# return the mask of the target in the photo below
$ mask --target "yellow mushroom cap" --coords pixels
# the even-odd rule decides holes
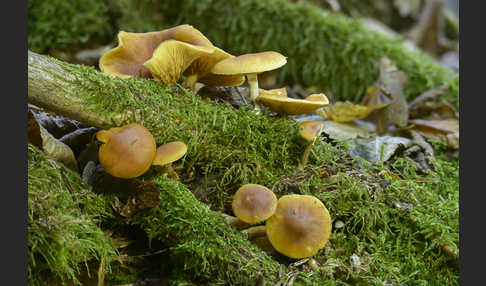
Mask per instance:
[[[270,95],[277,96],[285,98],[288,98],[286,89],[284,86],[283,88],[279,88],[275,89],[267,90],[261,88],[257,89],[259,90],[259,95]]]
[[[187,150],[187,146],[185,143],[178,141],[167,143],[158,147],[156,151],[156,154],[152,164],[162,166],[173,162],[181,158],[186,154]]]
[[[299,126],[301,129],[299,135],[303,138],[308,141],[313,141],[319,136],[322,131],[324,125],[323,122],[315,121],[306,121],[301,123],[300,122]]]
[[[324,94],[318,95],[312,95],[304,99],[298,99],[290,98],[285,96],[270,94],[263,93],[258,96],[257,101],[268,107],[272,111],[282,114],[295,115],[305,114],[313,112],[319,108],[330,103],[327,98]]]
[[[217,47],[214,47],[214,52],[210,54],[203,55],[195,60],[183,73],[185,76],[189,76],[196,75],[199,82],[207,85],[218,86],[235,86],[243,84],[246,78],[242,75],[218,75],[210,73],[210,72],[214,65],[221,61],[225,59],[234,57],[234,56]]]
[[[156,143],[151,133],[146,128],[136,122],[122,127],[99,131],[97,135],[97,139],[105,143],[99,147],[99,160],[106,172],[116,177],[123,178],[133,178],[141,175],[149,169],[156,153]]]
[[[238,189],[233,198],[232,207],[234,213],[238,218],[244,222],[252,224],[262,222],[272,216],[276,209],[277,205],[277,199],[274,193],[266,187],[256,184],[246,184]]]
[[[211,54],[214,50],[212,47],[198,46],[175,40],[168,40],[161,43],[155,50],[151,58],[142,65],[148,68],[155,79],[169,85],[176,83],[184,72],[194,60],[206,54]]]
[[[267,71],[276,69],[286,64],[287,61],[285,56],[277,52],[271,51],[266,51],[266,52],[247,54],[241,55],[236,57],[228,58],[219,62],[215,65],[213,67],[211,71],[213,74],[230,75],[234,75],[238,74],[242,75],[246,74],[261,73]]]
[[[277,208],[275,214],[266,221],[267,235],[273,247],[279,252],[291,258],[299,259],[314,255],[328,243],[332,228],[330,215],[327,209],[321,201],[315,197],[307,195],[284,195],[278,201]]]
[[[213,47],[212,43],[199,31],[190,25],[180,25],[175,27],[160,31],[144,33],[134,33],[122,31],[118,32],[118,46],[106,52],[100,59],[99,64],[100,70],[108,74],[124,78],[136,77],[140,76],[146,78],[152,77],[150,71],[142,64],[152,57],[154,51],[163,41],[171,39],[176,40],[190,44],[200,46]]]

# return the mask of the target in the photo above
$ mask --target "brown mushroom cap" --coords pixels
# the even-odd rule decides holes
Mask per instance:
[[[158,147],[156,151],[156,154],[152,164],[162,166],[173,162],[181,158],[186,154],[187,150],[187,146],[185,143],[178,141],[167,143]]]
[[[228,58],[219,62],[215,65],[213,67],[211,71],[213,74],[230,75],[234,75],[238,74],[242,75],[246,74],[261,73],[267,71],[276,69],[286,64],[286,57],[281,54],[277,52],[271,51],[266,52],[247,54],[241,55],[236,57]]]
[[[274,193],[266,187],[256,184],[246,184],[238,189],[233,198],[232,207],[233,211],[238,218],[244,222],[252,224],[258,223],[267,219],[274,214],[277,204],[277,199]]]
[[[304,99],[296,99],[283,96],[279,95],[269,94],[260,94],[256,100],[266,106],[271,110],[280,114],[297,115],[310,113],[325,105],[330,104],[326,96],[322,94],[320,95],[312,95]]]
[[[319,136],[322,131],[324,125],[323,122],[315,121],[306,121],[301,123],[300,122],[299,126],[301,129],[299,135],[303,138],[308,141],[313,141]]]
[[[146,78],[151,78],[152,76],[149,70],[142,64],[151,58],[154,51],[163,41],[172,39],[198,46],[212,47],[212,43],[199,31],[190,25],[181,25],[172,28],[156,32],[140,33],[133,33],[120,31],[118,35],[118,46],[106,52],[100,59],[99,64],[100,70],[108,74],[124,78],[129,78],[134,76],[138,76]]]
[[[156,143],[151,133],[146,128],[136,122],[119,128],[113,128],[103,132],[101,130],[97,136],[98,140],[105,142],[99,149],[99,160],[106,172],[116,177],[123,178],[133,178],[141,175],[149,169],[156,153]]]
[[[279,252],[291,258],[299,259],[314,255],[328,243],[332,228],[330,215],[327,209],[321,201],[313,196],[305,195],[285,195],[278,200],[277,209],[274,215],[266,221],[267,235],[274,248]]]
[[[201,56],[210,54],[214,51],[214,47],[198,46],[175,40],[165,40],[155,50],[151,58],[143,64],[143,65],[149,69],[152,75],[157,81],[161,81],[169,85],[176,83],[184,72],[191,64],[194,61]]]

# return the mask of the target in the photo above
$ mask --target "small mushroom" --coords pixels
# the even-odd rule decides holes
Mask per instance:
[[[255,224],[265,220],[272,216],[276,209],[277,199],[274,193],[266,187],[256,184],[246,184],[238,189],[233,198],[232,205],[233,211],[238,218],[244,222],[251,224]]]
[[[195,60],[204,55],[208,55],[214,52],[214,47],[198,46],[175,40],[165,40],[155,50],[151,58],[142,65],[148,68],[156,81],[160,81],[170,86],[171,85],[176,83],[182,75],[183,73]]]
[[[307,163],[311,148],[312,148],[316,140],[322,132],[324,126],[323,122],[315,121],[306,121],[299,124],[299,126],[301,129],[299,135],[304,139],[309,142],[309,143],[302,155],[299,167],[302,171]]]
[[[254,104],[257,111],[261,110],[256,100],[259,94],[257,74],[267,71],[273,70],[285,65],[287,61],[285,56],[277,52],[271,51],[267,51],[265,52],[241,55],[236,57],[228,58],[219,62],[212,67],[211,73],[223,75],[246,75],[250,89],[250,97],[252,104]]]
[[[286,89],[284,86],[283,88],[279,88],[275,89],[267,90],[260,88],[259,89],[259,96],[276,96],[284,98],[288,98]]]
[[[330,103],[329,101],[323,93],[310,95],[304,99],[298,99],[290,98],[281,94],[267,93],[263,93],[256,99],[271,110],[279,114],[284,115],[298,115],[310,113]]]
[[[211,74],[210,72],[214,65],[219,62],[225,59],[234,57],[234,56],[217,47],[214,47],[214,52],[210,54],[201,56],[197,59],[184,71],[184,75],[187,77],[183,84],[186,87],[190,88],[194,91],[196,82],[202,83],[206,85],[217,86],[238,86],[244,83],[245,79],[244,75],[221,75]]]
[[[99,149],[99,161],[106,172],[113,176],[121,178],[134,178],[143,174],[149,169],[156,153],[156,143],[151,133],[146,128],[141,125],[136,123],[132,123],[122,127],[118,127],[107,130],[102,130],[97,133],[96,138],[103,143]]]
[[[330,214],[322,202],[314,196],[304,195],[283,195],[278,201],[276,213],[266,221],[267,236],[275,249],[282,254],[295,259],[299,259],[309,257],[314,255],[327,244],[330,236],[332,227]]]
[[[99,61],[100,70],[110,75],[125,78],[137,77],[150,78],[153,77],[148,68],[142,65],[151,58],[156,48],[164,41],[171,39],[198,46],[213,47],[212,43],[199,31],[190,25],[180,25],[175,27],[160,31],[144,33],[134,33],[122,31],[118,32],[118,46],[110,50],[103,54]]]
[[[183,157],[187,151],[187,146],[185,143],[178,141],[167,143],[158,147],[156,151],[155,157],[152,163],[156,168],[159,173],[167,173],[169,177],[175,180],[179,180],[179,177],[172,167],[172,162],[176,161]]]

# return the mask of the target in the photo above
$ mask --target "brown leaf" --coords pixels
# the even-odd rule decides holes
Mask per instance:
[[[419,102],[416,106],[410,113],[410,117],[415,119],[416,118],[429,120],[450,119],[458,119],[459,115],[456,110],[451,104],[444,102]]]
[[[389,125],[394,124],[400,127],[406,126],[408,121],[408,106],[404,95],[403,90],[408,80],[406,74],[399,70],[392,64],[390,60],[386,58],[382,58],[378,65],[378,79],[376,83],[367,89],[367,94],[363,99],[361,104],[366,106],[371,107],[381,104],[390,104],[386,107],[374,112],[365,119],[369,121],[374,122],[377,128],[377,133],[381,135],[385,134],[388,130]]]
[[[427,139],[438,138],[447,146],[454,149],[459,149],[459,122],[457,119],[435,120],[428,120],[416,119],[411,121],[414,125],[413,131],[414,130],[418,132]]]

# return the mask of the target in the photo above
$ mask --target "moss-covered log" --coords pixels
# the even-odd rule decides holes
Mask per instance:
[[[381,57],[388,57],[410,78],[405,90],[406,97],[410,100],[431,88],[447,84],[451,87],[446,97],[448,101],[458,105],[458,75],[450,75],[451,71],[439,65],[431,58],[420,52],[409,50],[400,38],[391,38],[363,27],[358,20],[341,15],[331,13],[306,1],[271,0],[267,1],[253,0],[232,0],[228,1],[206,0],[170,0],[161,5],[154,6],[149,15],[143,14],[137,18],[131,17],[123,18],[118,29],[127,30],[139,30],[140,22],[148,22],[154,12],[163,15],[165,19],[164,26],[158,22],[152,21],[152,29],[161,29],[171,25],[186,23],[194,26],[201,31],[216,45],[235,55],[270,50],[278,51],[288,57],[288,62],[279,72],[280,79],[289,82],[296,82],[309,86],[315,86],[323,90],[330,90],[337,99],[358,101],[365,93],[366,88],[375,81],[375,66]],[[131,3],[131,0],[126,0],[122,3]]]

